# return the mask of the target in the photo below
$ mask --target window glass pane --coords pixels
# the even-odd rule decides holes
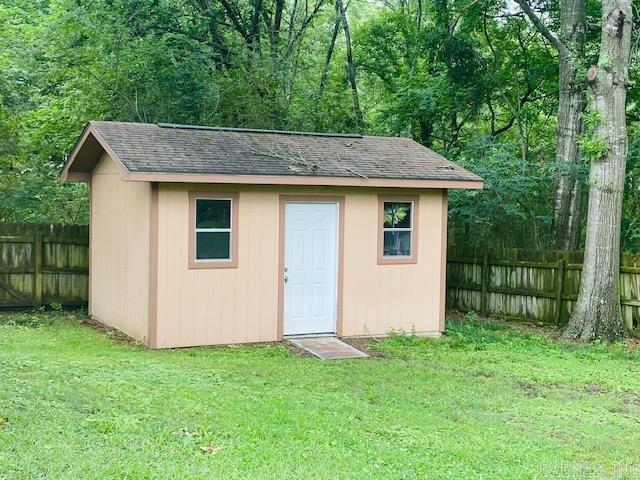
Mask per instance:
[[[216,199],[196,199],[196,228],[230,228],[231,216],[231,200],[225,199],[218,200]]]
[[[197,232],[196,245],[196,259],[200,260],[207,259],[230,259],[230,232]]]
[[[384,228],[411,228],[411,202],[384,202],[384,217],[383,224]]]
[[[384,232],[383,256],[411,256],[411,231],[392,231],[388,230]]]

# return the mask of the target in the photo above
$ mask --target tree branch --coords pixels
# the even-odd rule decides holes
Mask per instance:
[[[463,7],[457,16],[454,20],[450,28],[449,38],[451,38],[455,32],[455,30],[459,21],[460,21],[464,14],[466,10],[467,10],[477,3],[478,3],[479,0],[473,0]]]
[[[560,54],[567,55],[569,52],[568,48],[555,36],[550,32],[539,17],[532,10],[527,0],[515,0],[537,29],[549,42],[553,44]]]
[[[249,44],[252,41],[251,36],[247,32],[245,27],[242,23],[239,16],[230,3],[226,0],[220,0],[220,2],[236,30]]]
[[[315,5],[311,13],[308,13],[306,17],[303,21],[298,31],[294,36],[293,41],[292,39],[292,44],[298,42],[316,16],[318,15],[325,1],[326,0],[318,0]]]
[[[508,122],[503,126],[497,129],[494,129],[495,125],[495,113],[490,102],[489,103],[489,108],[492,115],[492,121],[491,132],[490,136],[495,137],[505,132],[510,129],[513,125],[516,119],[519,112],[528,101],[530,96],[534,92],[532,87],[528,82],[527,89],[523,96],[518,103],[518,107],[516,111],[510,118]]]

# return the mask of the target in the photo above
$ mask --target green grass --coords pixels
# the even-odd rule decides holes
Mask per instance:
[[[638,478],[640,470],[640,398],[640,353],[627,345],[577,345],[551,342],[544,337],[500,324],[450,323],[447,337],[439,341],[397,336],[375,346],[385,356],[368,360],[328,362],[294,355],[282,346],[260,346],[149,351],[141,346],[123,343],[63,313],[0,316],[0,479],[148,479],[294,479],[483,479],[586,478]]]

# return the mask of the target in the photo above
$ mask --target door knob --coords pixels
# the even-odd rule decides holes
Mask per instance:
[[[284,282],[287,282],[288,280],[288,276],[285,275],[284,278]]]

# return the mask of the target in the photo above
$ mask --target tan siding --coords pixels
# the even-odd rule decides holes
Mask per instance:
[[[345,218],[346,228],[345,237],[344,292],[344,312],[343,335],[386,334],[392,329],[410,332],[430,333],[439,331],[440,284],[441,256],[442,196],[441,190],[426,191],[420,195],[419,210],[418,260],[416,264],[378,265],[376,261],[378,227],[377,192],[353,193],[347,196]]]
[[[120,169],[106,154],[92,172],[91,187],[91,284],[90,307],[91,315],[106,325],[116,328],[136,339],[146,341],[147,331],[149,264],[149,241],[150,183],[123,182],[119,178]]]
[[[161,184],[159,193],[158,250],[158,347],[254,342],[277,340],[278,286],[279,194],[297,195],[320,194],[345,196],[345,237],[343,311],[343,335],[387,334],[391,329],[426,333],[439,331],[442,224],[442,190],[431,190],[420,193],[419,220],[419,255],[417,264],[395,265],[377,265],[378,194],[385,193],[384,189],[221,185]],[[187,269],[189,192],[198,191],[239,192],[239,268],[223,269]],[[416,195],[416,190],[401,192]]]
[[[235,191],[231,186],[205,186],[191,187],[181,184],[175,185],[163,184],[160,189],[159,209],[158,347],[253,342],[276,340],[277,308],[277,197],[267,191],[243,189],[239,203],[239,268],[219,269],[187,269],[188,215],[188,192],[196,190],[209,191]]]

